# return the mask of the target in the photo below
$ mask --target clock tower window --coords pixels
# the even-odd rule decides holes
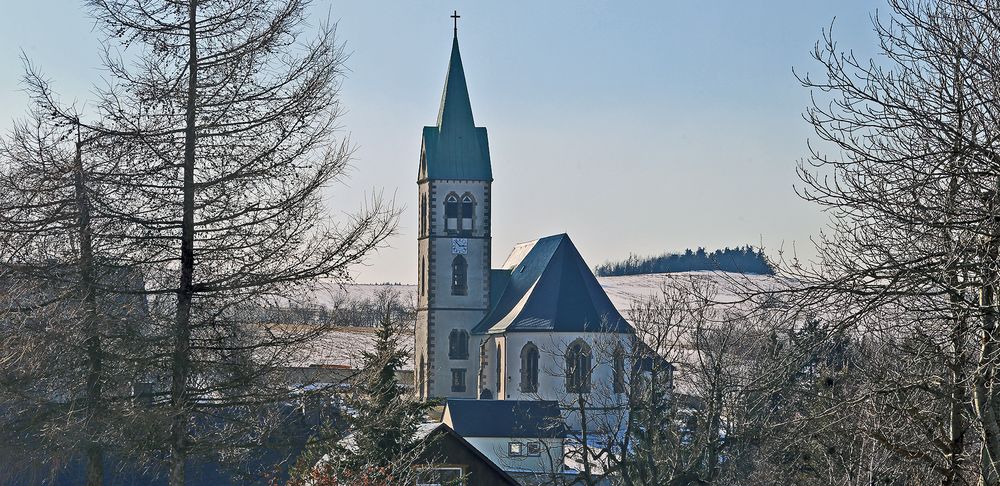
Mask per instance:
[[[458,232],[459,228],[459,201],[458,196],[453,193],[447,195],[445,199],[445,230],[450,233]]]
[[[468,267],[465,257],[458,255],[454,257],[452,264],[452,295],[467,295],[468,288],[467,283],[467,273]]]
[[[471,194],[467,193],[462,196],[461,207],[461,224],[460,228],[463,233],[470,233],[473,229],[474,200]]]

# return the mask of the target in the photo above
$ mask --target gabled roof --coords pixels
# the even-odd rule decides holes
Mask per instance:
[[[519,484],[516,480],[445,423],[429,424],[422,424],[418,429],[416,436],[417,439],[425,444],[434,444],[443,436],[450,438],[467,450],[470,454],[478,459],[491,470],[497,476],[501,478],[509,484]],[[446,457],[440,457],[441,450],[430,449],[424,451],[423,455],[431,457],[436,461],[447,461],[452,458]]]
[[[561,417],[559,404],[555,401],[527,400],[498,400],[448,399],[446,404],[442,421],[463,437],[545,438],[561,438],[566,434],[567,428]]]
[[[475,126],[457,38],[456,36],[453,41],[450,63],[443,92],[436,126],[424,127],[422,136],[421,163],[418,181],[433,179],[474,180],[492,181],[492,177],[487,132],[485,128]]]
[[[508,281],[487,315],[474,329],[474,333],[533,332],[542,331],[567,332],[613,332],[632,333],[632,329],[612,303],[567,235],[560,234],[515,246],[503,267],[509,273]],[[501,280],[491,274],[492,283]]]

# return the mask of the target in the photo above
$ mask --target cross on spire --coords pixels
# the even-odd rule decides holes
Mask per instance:
[[[454,34],[457,38],[457,24],[458,20],[461,16],[457,14],[457,10],[456,9],[450,17],[453,19],[454,23]]]

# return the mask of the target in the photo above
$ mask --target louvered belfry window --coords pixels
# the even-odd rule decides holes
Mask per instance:
[[[473,229],[474,201],[473,197],[469,194],[466,194],[462,196],[460,216],[461,216],[460,229],[463,233],[471,233]]]
[[[445,200],[445,229],[449,232],[457,232],[459,229],[459,200],[457,195],[453,194],[449,194]]]

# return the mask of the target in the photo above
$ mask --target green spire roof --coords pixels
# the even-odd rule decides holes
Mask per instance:
[[[450,62],[443,92],[436,126],[424,127],[419,181],[448,179],[457,180],[479,180],[492,181],[487,132],[485,128],[475,126],[463,67],[456,34],[453,40]]]
[[[474,127],[473,117],[469,95],[459,48],[457,34],[453,40],[452,48],[448,72],[441,100],[438,117],[437,124],[442,130],[462,130]]]

